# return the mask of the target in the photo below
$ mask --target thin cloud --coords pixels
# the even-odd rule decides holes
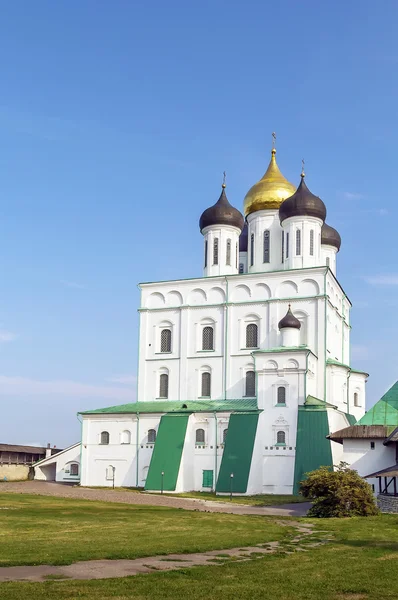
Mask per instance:
[[[134,375],[130,375],[126,374],[128,375],[120,375],[109,378],[106,381],[110,383],[115,383],[125,385],[133,385],[137,382],[137,377]]]
[[[0,343],[5,343],[14,341],[18,337],[17,334],[14,333],[9,331],[0,329]]]
[[[66,280],[60,280],[61,285],[62,285],[69,288],[79,289],[84,290],[88,289],[86,285],[74,281]]]
[[[373,285],[391,285],[393,286],[398,285],[398,274],[387,274],[383,275],[379,275],[365,276],[363,278],[368,284]]]
[[[354,360],[367,360],[369,357],[369,349],[367,346],[361,345],[351,345],[351,359]]]
[[[359,200],[364,198],[363,194],[356,192],[345,191],[343,194],[344,197],[348,200]]]

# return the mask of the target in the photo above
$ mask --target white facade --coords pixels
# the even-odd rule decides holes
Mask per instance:
[[[81,444],[79,442],[59,452],[41,460],[34,465],[34,479],[44,481],[53,481],[65,483],[79,483],[80,479],[80,462]]]

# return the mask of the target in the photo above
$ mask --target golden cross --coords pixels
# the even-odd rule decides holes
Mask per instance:
[[[223,184],[222,184],[225,188],[226,184],[226,171],[224,171],[223,174]]]
[[[275,148],[276,142],[276,134],[277,133],[273,132],[272,133],[273,142],[272,140],[273,148]]]

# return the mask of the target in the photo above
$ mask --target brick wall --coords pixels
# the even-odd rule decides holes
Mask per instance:
[[[398,497],[385,495],[381,495],[379,494],[377,498],[377,504],[381,512],[386,513],[394,513],[398,514]]]

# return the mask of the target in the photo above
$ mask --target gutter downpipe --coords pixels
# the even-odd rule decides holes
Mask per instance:
[[[250,353],[253,359],[255,376],[255,394],[257,409],[259,408],[258,405],[258,375],[256,365],[256,357],[254,354],[254,352],[252,352]]]
[[[217,460],[217,447],[218,443],[217,438],[217,429],[218,425],[217,420],[217,414],[218,413],[214,412],[215,426],[215,447],[214,468],[214,492],[216,495],[217,477],[217,467],[218,469]]]
[[[82,469],[82,446],[83,448],[82,439],[83,422],[84,421],[79,419],[79,413],[77,413],[76,416],[81,425],[81,431],[80,454],[80,484],[78,485],[81,485]]]
[[[137,419],[136,434],[136,486],[138,489],[139,485],[139,435],[139,412],[137,412],[136,415]]]
[[[310,352],[309,350],[306,355],[306,369],[304,375],[304,403],[306,402],[307,394],[307,375],[309,368],[308,363],[308,359]]]
[[[227,400],[227,362],[228,340],[228,306],[229,296],[228,279],[226,275],[225,277],[226,286],[225,319],[224,352],[224,400]]]
[[[347,414],[350,414],[349,392],[350,384],[351,369],[350,369],[347,375]]]
[[[347,297],[345,293],[343,294],[342,307],[342,362],[344,365],[344,347],[345,331],[345,327],[344,329],[345,323],[345,308],[344,301],[346,297]]]
[[[324,274],[324,304],[325,308],[324,309],[324,401],[326,402],[327,389],[326,380],[326,371],[327,349],[327,299],[328,301],[326,286],[326,278],[329,268],[328,266]]]

